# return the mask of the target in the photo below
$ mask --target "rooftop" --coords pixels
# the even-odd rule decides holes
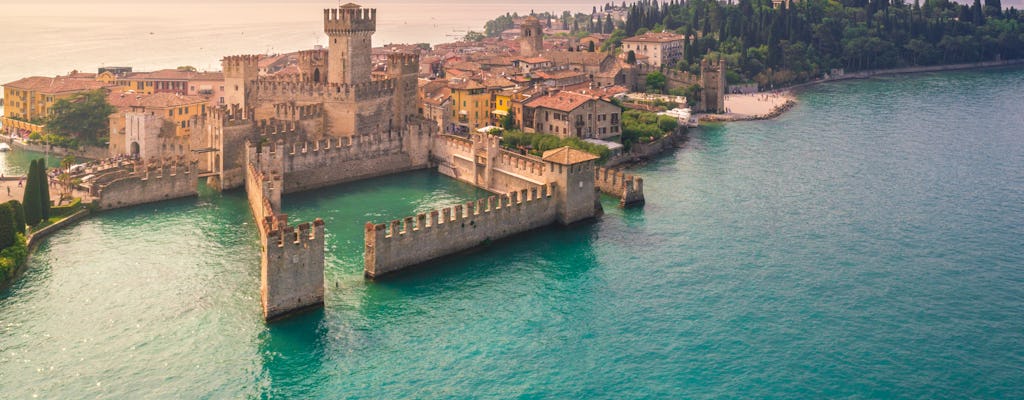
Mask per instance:
[[[527,101],[527,106],[535,108],[546,108],[566,112],[570,112],[587,102],[594,99],[592,96],[585,95],[577,93],[563,91],[555,94],[534,97]]]
[[[131,92],[123,92],[119,93],[110,93],[107,97],[108,103],[120,109],[125,109],[131,107],[140,107],[162,109],[202,103],[206,103],[207,100],[198,96],[186,96],[169,93],[157,93],[149,95]]]
[[[683,40],[685,36],[673,33],[665,32],[655,33],[657,32],[650,32],[640,35],[634,36],[629,38],[623,39],[623,42],[645,42],[649,43],[653,42],[662,43]]]
[[[592,154],[565,146],[557,149],[549,150],[544,152],[542,158],[545,161],[563,165],[573,165],[598,159],[599,157]]]
[[[103,82],[93,80],[77,79],[66,77],[48,77],[34,76],[3,84],[4,87],[38,92],[48,94],[53,94],[94,90],[112,86]]]

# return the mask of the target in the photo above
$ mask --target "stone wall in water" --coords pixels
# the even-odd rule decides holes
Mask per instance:
[[[388,224],[375,224],[368,222],[365,227],[364,273],[369,277],[377,277],[400,269],[472,248],[488,242],[552,224],[557,220],[557,200],[554,185],[544,185],[451,207],[393,221]]]
[[[116,178],[94,189],[98,198],[95,203],[99,209],[104,210],[131,206],[197,195],[198,173],[197,165],[195,161],[187,163],[178,163],[158,165],[152,165],[140,171]]]
[[[247,197],[259,232],[261,245],[261,301],[266,321],[273,320],[294,312],[322,305],[324,296],[324,222],[319,218],[310,223],[304,223],[294,227],[288,225],[287,214],[280,214],[284,155],[281,148],[273,145],[258,149],[250,143],[246,143],[246,185]]]

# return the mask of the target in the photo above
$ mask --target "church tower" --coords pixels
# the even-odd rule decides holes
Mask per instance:
[[[366,82],[370,80],[372,68],[371,59],[371,39],[376,27],[376,9],[367,9],[353,3],[348,3],[336,9],[324,9],[324,30],[328,37],[329,42],[328,51],[327,81],[332,84],[350,84],[360,82]]]
[[[520,54],[525,57],[534,57],[540,54],[543,50],[543,29],[539,20],[533,16],[529,16],[521,25],[520,48]]]

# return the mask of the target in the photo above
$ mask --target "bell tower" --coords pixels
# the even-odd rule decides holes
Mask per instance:
[[[366,82],[370,80],[372,68],[371,59],[371,38],[376,28],[376,9],[367,9],[353,3],[348,3],[336,9],[324,9],[324,30],[328,37],[329,43],[328,49],[327,82],[333,84],[350,84],[358,82]]]
[[[539,20],[533,16],[529,16],[521,25],[520,50],[520,54],[525,57],[533,57],[539,55],[543,50],[543,29]]]

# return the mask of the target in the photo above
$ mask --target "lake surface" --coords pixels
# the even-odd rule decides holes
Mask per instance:
[[[683,148],[636,170],[646,180],[647,204],[643,209],[618,210],[613,199],[604,199],[606,214],[594,222],[540,230],[375,283],[362,279],[362,223],[383,221],[482,195],[479,191],[431,172],[403,174],[284,198],[284,209],[296,222],[323,216],[327,229],[326,308],[269,326],[260,320],[257,236],[242,193],[205,193],[197,199],[167,202],[100,214],[59,233],[40,245],[25,276],[0,295],[0,397],[5,398],[197,398],[279,397],[290,398],[511,398],[718,398],[723,397],[1024,398],[1024,116],[1024,69],[914,75],[816,86],[800,94],[798,107],[778,119],[697,129]]]

